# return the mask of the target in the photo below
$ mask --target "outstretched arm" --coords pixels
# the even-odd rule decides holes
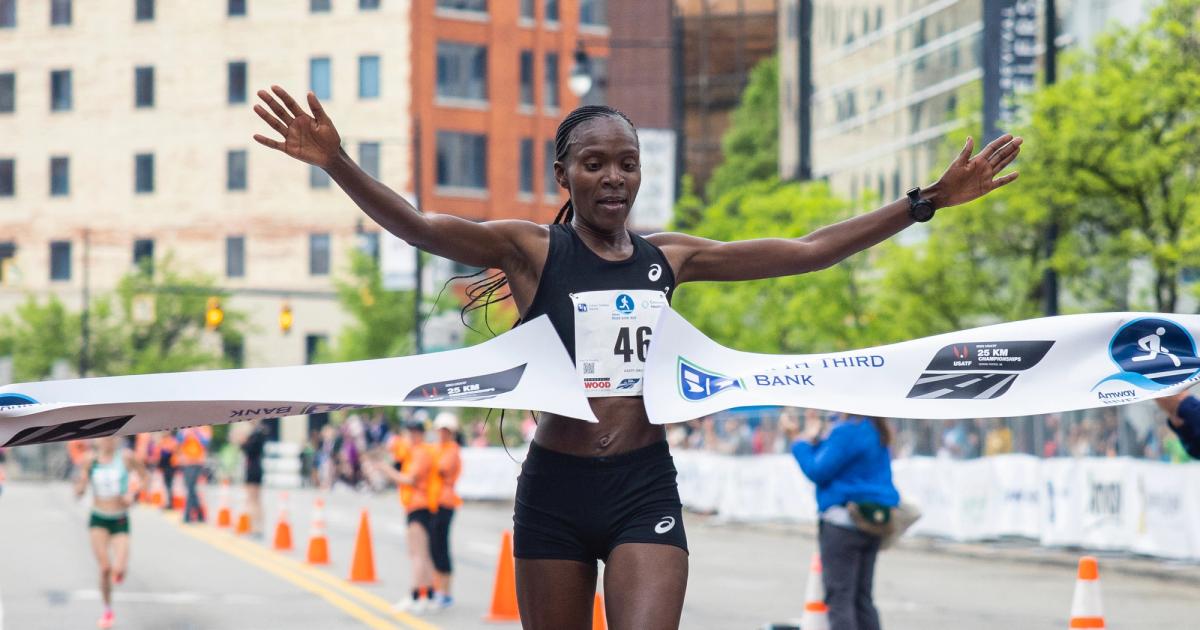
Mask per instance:
[[[313,93],[307,93],[310,115],[280,86],[272,86],[271,91],[259,90],[257,94],[264,104],[256,104],[253,111],[284,138],[281,142],[256,133],[254,139],[261,144],[323,169],[365,213],[390,233],[425,251],[469,265],[487,268],[507,268],[520,251],[516,243],[541,228],[531,223],[522,221],[501,221],[477,223],[450,215],[424,215],[398,194],[363,171],[341,147],[341,139],[333,123]]]
[[[721,242],[678,233],[653,234],[649,239],[663,249],[675,267],[677,282],[750,280],[799,274],[829,267],[850,256],[884,241],[912,224],[908,214],[909,200],[900,199],[874,211],[817,230],[799,239],[768,238],[731,242]],[[936,184],[922,190],[922,196],[933,202],[935,208],[942,209],[971,201],[1016,179],[1016,172],[997,178],[998,174],[1018,156],[1022,139],[1005,135],[990,144],[972,159],[973,142],[969,137],[963,149]]]

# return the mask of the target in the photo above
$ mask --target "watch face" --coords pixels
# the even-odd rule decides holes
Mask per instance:
[[[909,212],[912,219],[918,222],[927,222],[934,216],[934,210],[931,204],[927,200],[923,200],[912,205]]]

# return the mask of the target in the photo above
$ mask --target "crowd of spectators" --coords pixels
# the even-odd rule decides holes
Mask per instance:
[[[1017,418],[988,418],[955,420],[887,419],[895,436],[892,452],[894,457],[931,456],[966,459],[1011,453],[1021,453],[1045,457],[1130,457],[1160,461],[1183,462],[1190,460],[1178,438],[1167,426],[1162,413],[1150,402],[1131,405]],[[787,453],[789,447],[779,428],[781,419],[790,417],[802,420],[806,415],[826,413],[818,410],[793,408],[752,408],[725,412],[668,427],[668,440],[673,448],[705,450],[729,455],[749,455]]]

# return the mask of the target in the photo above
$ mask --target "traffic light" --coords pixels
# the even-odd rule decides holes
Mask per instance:
[[[282,334],[288,334],[293,326],[294,318],[291,306],[288,302],[284,302],[279,313],[279,327]]]
[[[224,317],[224,313],[218,297],[209,297],[207,303],[205,315],[205,320],[206,328],[213,330],[217,329],[223,321]]]

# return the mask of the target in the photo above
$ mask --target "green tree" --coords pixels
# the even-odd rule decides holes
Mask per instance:
[[[347,361],[392,357],[412,354],[414,349],[413,322],[413,291],[393,291],[384,288],[381,270],[376,260],[356,250],[352,255],[348,278],[336,281],[339,304],[353,319],[339,334],[333,346],[321,354],[322,360]]]
[[[779,131],[779,115],[778,62],[776,56],[761,60],[753,70],[738,107],[733,113],[731,125],[722,139],[723,162],[713,173],[706,190],[706,197],[711,203],[742,183],[770,179],[778,175]]]
[[[98,296],[92,303],[88,317],[89,339],[87,354],[88,374],[92,376],[155,373],[209,368],[232,367],[224,352],[225,347],[239,345],[244,335],[246,315],[224,306],[224,321],[215,333],[205,329],[205,311],[209,297],[223,295],[210,278],[177,271],[169,256],[150,272],[148,267],[125,275],[112,293]],[[67,360],[73,369],[78,367],[83,350],[81,314],[69,311],[56,297],[42,302],[31,297],[12,314],[0,317],[0,354],[12,354],[14,367],[14,378],[19,381],[41,380],[50,376],[55,363]],[[142,304],[146,300],[153,301],[153,318],[142,319],[135,315],[135,300]]]

